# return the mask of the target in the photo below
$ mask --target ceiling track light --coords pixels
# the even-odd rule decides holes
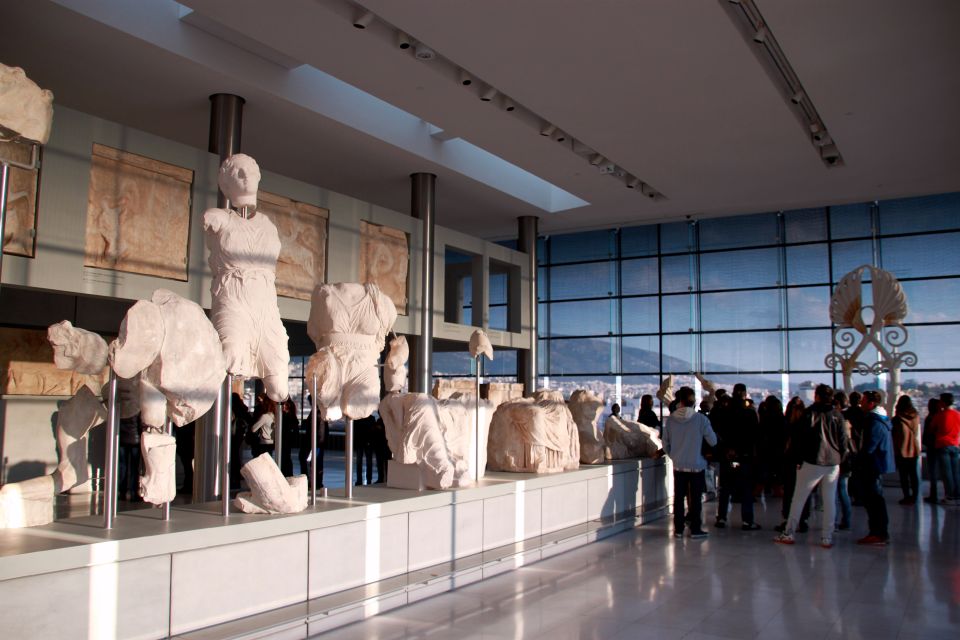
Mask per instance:
[[[842,157],[836,145],[831,143],[820,148],[820,154],[823,161],[830,166],[841,166],[843,163]]]
[[[417,43],[415,50],[415,57],[420,60],[425,61],[431,60],[436,57],[436,53],[431,49],[425,45],[421,43]]]
[[[605,158],[601,154],[597,153],[590,157],[589,163],[594,166],[598,166],[602,163],[605,162]]]
[[[504,110],[508,112],[513,112],[516,108],[516,104],[508,97],[502,94],[501,99],[501,105]]]
[[[635,189],[639,188],[642,183],[637,177],[628,178],[626,183],[626,187],[630,189]]]
[[[409,49],[412,45],[412,39],[405,33],[401,31],[397,31],[397,45],[400,49],[404,50]]]
[[[359,11],[356,15],[352,23],[355,28],[360,29],[364,29],[371,24],[375,16],[371,11]]]
[[[612,174],[616,170],[616,166],[613,162],[607,161],[602,164],[598,166],[599,171],[604,174]]]
[[[567,134],[560,130],[559,131],[558,129],[553,137],[555,141],[563,143],[567,138]]]
[[[557,128],[553,125],[548,123],[545,123],[541,126],[540,133],[541,136],[550,137],[553,135]]]
[[[498,93],[496,89],[492,87],[488,86],[480,95],[480,99],[483,101],[488,102],[492,101]]]
[[[802,91],[798,91],[791,96],[790,99],[793,104],[799,104],[805,100],[806,94]]]
[[[655,199],[658,197],[658,193],[651,187],[645,183],[641,183],[641,193],[651,199]]]
[[[473,78],[469,73],[462,69],[459,69],[459,81],[461,85],[466,86],[470,86],[473,82]]]
[[[756,31],[753,36],[753,41],[758,44],[763,44],[767,42],[768,36],[768,31],[766,27],[762,27]]]

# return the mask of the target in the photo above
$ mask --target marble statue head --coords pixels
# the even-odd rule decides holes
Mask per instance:
[[[46,144],[50,134],[53,112],[53,95],[50,91],[41,89],[27,77],[23,69],[0,64],[0,137],[18,136],[40,144]]]
[[[256,206],[258,188],[261,177],[261,173],[258,165],[254,159],[246,154],[238,153],[229,157],[223,162],[219,171],[218,182],[220,189],[234,207]]]

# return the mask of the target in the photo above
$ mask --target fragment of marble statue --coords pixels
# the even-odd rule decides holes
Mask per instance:
[[[0,529],[38,526],[51,523],[54,518],[54,480],[52,476],[48,475],[19,482],[9,483],[0,488]]]
[[[592,391],[579,389],[572,393],[567,404],[578,430],[580,449],[580,463],[585,464],[601,464],[606,458],[604,448],[603,437],[598,424],[605,405],[604,401]]]
[[[86,330],[74,327],[67,319],[47,327],[48,339],[54,351],[54,362],[58,369],[72,370],[82,374],[100,374],[107,365],[108,346],[105,340],[97,334]]]
[[[82,386],[72,398],[60,404],[57,414],[57,446],[59,457],[59,465],[52,475],[54,493],[60,493],[85,484],[91,478],[87,461],[88,434],[91,428],[107,421],[107,412],[100,400],[88,387]]]
[[[657,430],[637,422],[625,419],[619,416],[609,415],[606,420],[604,426],[603,438],[607,453],[607,458],[613,460],[636,458],[651,458],[656,456],[663,446]]]
[[[385,338],[395,322],[397,315],[393,302],[373,284],[339,283],[318,285],[313,292],[307,330],[318,351],[307,363],[304,379],[309,382],[316,375],[318,382],[318,404],[324,407],[327,420],[339,419],[340,414],[356,419],[367,417],[376,410],[380,399],[380,381],[377,367],[379,356],[384,347]]]
[[[42,145],[47,143],[50,133],[53,114],[53,94],[48,90],[43,90],[27,77],[23,69],[18,67],[10,67],[0,63],[0,137],[8,138],[17,136]]]
[[[145,473],[140,477],[139,492],[144,501],[156,505],[160,505],[172,501],[176,494],[176,441],[173,435],[152,431],[146,431],[141,434],[141,451]]]
[[[388,392],[401,391],[406,383],[407,379],[407,370],[406,363],[409,357],[409,347],[405,336],[398,336],[391,339],[389,353],[384,364],[384,389]]]
[[[468,477],[468,466],[464,460],[455,461],[448,448],[441,425],[440,413],[437,401],[429,395],[421,393],[390,393],[379,404],[379,413],[384,422],[388,445],[393,455],[393,460],[400,464],[418,465],[424,486],[433,489],[446,489],[454,486],[455,479]]]
[[[264,453],[245,464],[241,469],[241,474],[250,488],[251,492],[241,492],[234,501],[234,506],[246,513],[288,514],[303,511],[307,506],[307,477],[303,475],[285,478],[270,453]]]
[[[674,378],[673,374],[670,374],[662,380],[658,390],[655,395],[664,406],[669,404],[675,399],[673,387],[674,383]]]
[[[492,361],[494,358],[494,353],[492,345],[486,333],[481,329],[477,329],[472,334],[469,341],[469,351],[472,357],[476,358],[481,354],[485,356]]]
[[[580,450],[578,429],[561,393],[555,390],[540,390],[531,398],[515,400],[500,405],[492,418],[488,443],[488,469],[498,471],[548,473],[579,468]]]
[[[457,487],[468,486],[474,477],[481,478],[485,475],[487,455],[487,446],[490,423],[497,405],[489,400],[481,398],[478,407],[474,395],[453,394],[449,399],[437,400],[441,430],[452,460],[456,469],[453,486]]]
[[[279,313],[275,281],[277,261],[281,246],[277,228],[267,216],[256,211],[260,171],[254,159],[244,154],[235,154],[226,159],[220,168],[218,184],[231,203],[232,209],[209,209],[204,214],[203,223],[212,274],[211,288],[212,298],[211,318],[220,338],[228,372],[241,378],[261,378],[268,397],[278,402],[288,398],[288,371],[289,361],[288,338]],[[238,207],[249,213],[246,218],[237,211]]]
[[[700,383],[703,389],[708,394],[703,398],[703,402],[706,402],[707,408],[711,410],[716,401],[716,397],[717,385],[712,381],[706,378],[701,373],[696,373],[695,376]]]
[[[199,305],[164,289],[157,289],[149,300],[138,301],[127,313],[121,325],[118,338],[109,346],[109,363],[119,378],[133,378],[140,374],[139,393],[141,420],[148,427],[162,429],[168,416],[179,427],[197,419],[207,412],[216,399],[225,375],[224,359],[218,334]]]

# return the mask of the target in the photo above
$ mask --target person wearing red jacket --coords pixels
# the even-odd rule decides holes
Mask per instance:
[[[940,398],[943,405],[943,410],[936,414],[931,424],[934,432],[934,446],[938,461],[938,465],[944,481],[945,495],[940,504],[951,505],[960,504],[960,412],[953,408],[954,396],[950,393],[941,393]]]

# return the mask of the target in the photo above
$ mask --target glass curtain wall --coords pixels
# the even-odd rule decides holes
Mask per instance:
[[[785,400],[796,394],[811,401],[814,386],[821,382],[842,386],[842,376],[824,366],[824,357],[833,350],[829,305],[833,286],[849,271],[866,263],[892,272],[902,283],[911,309],[906,321],[911,338],[904,348],[918,353],[918,368],[902,371],[904,391],[925,399],[943,390],[956,389],[960,375],[960,342],[952,338],[960,328],[960,193],[934,196],[550,236],[541,245],[539,275],[540,384],[563,390],[565,395],[580,387],[603,392],[609,402],[620,398],[626,414],[635,413],[641,394],[655,392],[662,377],[672,373],[677,383],[695,386],[694,371],[726,387],[743,381],[756,401],[771,393]],[[875,376],[858,377],[854,383],[863,389],[884,385]]]

